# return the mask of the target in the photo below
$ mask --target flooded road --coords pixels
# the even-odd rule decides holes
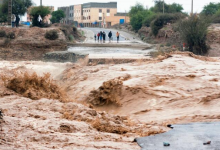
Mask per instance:
[[[144,50],[136,49],[124,48],[106,47],[70,47],[68,50],[68,52],[73,52],[79,54],[85,55],[89,54],[89,58],[123,58],[121,59],[130,58],[136,58],[134,59],[149,57],[149,52],[153,50],[154,49]]]
[[[150,44],[144,43],[138,38],[131,34],[122,31],[118,31],[120,34],[120,40],[118,44],[116,41],[116,34],[117,30],[113,29],[93,28],[81,28],[83,29],[78,29],[85,33],[86,39],[81,45],[74,47],[69,47],[67,52],[71,52],[84,55],[89,55],[89,58],[114,58],[129,59],[133,58],[136,59],[141,59],[149,57],[149,52],[153,51],[155,49],[151,48],[150,48]],[[98,41],[100,42],[94,40],[94,34],[96,34],[101,31],[105,31],[106,33],[106,41],[105,43]],[[111,31],[113,36],[113,41],[109,42],[108,34],[110,30]],[[143,48],[144,46],[149,48],[148,49]],[[88,44],[91,44],[87,46],[84,46]]]

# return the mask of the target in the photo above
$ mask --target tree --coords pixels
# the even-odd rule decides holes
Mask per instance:
[[[31,8],[30,13],[31,18],[32,20],[32,24],[33,26],[37,26],[42,27],[43,25],[44,24],[40,24],[38,21],[39,14],[41,17],[43,21],[45,17],[51,13],[50,8],[48,7],[42,6],[38,6],[40,7],[35,7]]]
[[[7,15],[3,13],[2,9],[2,5],[0,5],[0,23],[7,22]]]
[[[140,11],[138,12],[134,15],[131,17],[130,22],[131,25],[134,30],[137,31],[142,27],[142,23],[144,19],[143,13],[141,13]]]
[[[65,14],[64,14],[63,10],[58,10],[53,12],[52,13],[52,18],[50,19],[52,23],[59,23],[61,19],[65,18]]]
[[[155,6],[150,8],[150,10],[156,13],[162,13],[163,11],[163,4],[164,6],[164,12],[167,13],[182,13],[183,9],[182,5],[176,3],[168,4],[166,3],[161,0],[155,0]]]
[[[216,13],[219,9],[220,11],[220,3],[214,3],[210,2],[208,5],[204,6],[204,7],[201,13],[202,14],[207,15],[205,16],[212,15],[216,14]]]
[[[140,11],[144,11],[145,10],[143,5],[139,3],[136,3],[136,5],[131,7],[131,10],[129,11],[129,15],[131,18],[133,14],[134,15],[138,13]]]
[[[168,9],[167,12],[170,13],[182,13],[183,9],[182,5],[176,3],[172,3],[174,4],[168,5]]]
[[[13,0],[12,3],[12,14],[15,14],[16,16],[20,15],[22,16],[26,13],[28,8],[31,6],[32,6],[33,2],[32,4],[32,0]],[[2,13],[6,15],[8,14],[8,0],[4,0],[2,6]]]
[[[148,9],[145,9],[143,5],[138,3],[134,6],[130,8],[132,9],[129,11],[130,21],[131,26],[132,24],[132,28],[136,31],[138,31],[142,26],[144,22],[149,25],[150,24],[149,21],[151,21],[153,19],[154,13]]]
[[[163,13],[163,2],[164,4],[164,12],[167,12],[168,8],[168,5],[164,2],[160,0],[155,0],[154,3],[155,1],[155,6],[150,8],[150,10],[156,13]]]
[[[153,12],[149,10],[149,11],[146,12],[144,18],[143,24],[148,27],[150,27],[151,22],[157,17],[157,16],[158,15]]]

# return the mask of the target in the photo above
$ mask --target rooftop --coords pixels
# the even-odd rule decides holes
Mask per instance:
[[[103,3],[93,2],[89,2],[91,3],[86,3],[82,4],[82,7],[85,8],[117,8],[117,2],[113,2]]]

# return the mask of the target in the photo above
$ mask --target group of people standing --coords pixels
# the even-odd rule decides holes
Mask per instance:
[[[14,27],[18,28],[19,27],[20,17],[18,15],[12,14],[12,18],[11,16],[12,22],[12,27]]]
[[[99,41],[105,43],[106,38],[106,34],[104,30],[103,33],[101,30],[98,34],[97,32],[97,36],[95,33],[94,38],[96,42],[96,38],[98,41],[99,43]],[[113,39],[111,30],[108,34],[109,41],[110,43]],[[119,35],[120,35],[117,31],[116,35],[117,39],[117,44],[119,41]]]

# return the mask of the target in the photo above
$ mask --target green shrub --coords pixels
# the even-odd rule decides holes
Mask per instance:
[[[0,30],[0,37],[6,37],[6,32],[4,30]]]
[[[180,19],[185,17],[185,15],[181,14],[161,14],[159,15],[158,15],[154,21],[152,21],[150,26],[151,28],[151,30],[154,36],[157,36],[158,33],[161,28],[168,23],[173,23]]]
[[[152,12],[153,13],[149,13],[149,14],[145,16],[143,23],[145,26],[150,27],[151,22],[158,16],[156,14]]]
[[[11,32],[9,32],[7,36],[7,38],[11,39],[15,39],[15,33]]]
[[[217,13],[212,16],[207,16],[210,17],[212,19],[212,23],[220,23],[220,10],[216,12]]]
[[[51,31],[47,31],[45,35],[45,38],[50,40],[54,40],[58,39],[59,35],[58,37],[58,32],[55,30],[49,30]]]
[[[180,34],[181,39],[188,45],[189,49],[189,51],[194,53],[196,54],[203,55],[208,53],[208,47],[206,43],[206,38],[208,27],[210,24],[209,19],[205,18],[200,18],[196,16],[193,16],[189,18],[190,19],[180,21],[178,24],[178,30]]]
[[[172,45],[170,43],[166,43],[166,46],[169,47]]]
[[[69,35],[69,40],[72,41],[74,40],[74,36],[73,35]]]

